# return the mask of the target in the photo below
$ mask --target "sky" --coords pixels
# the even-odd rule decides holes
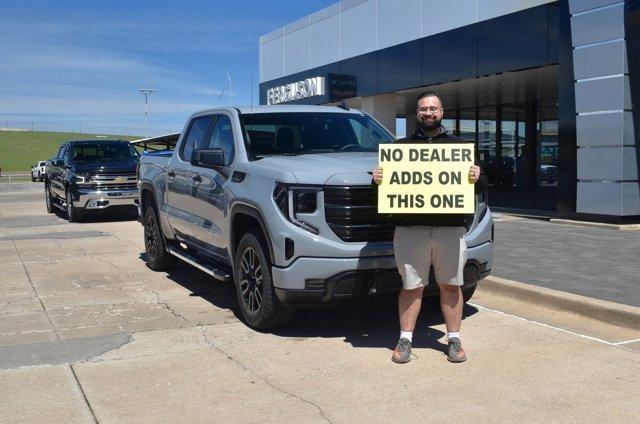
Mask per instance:
[[[149,136],[181,130],[187,117],[195,111],[222,104],[229,105],[227,70],[231,78],[231,102],[235,105],[247,105],[251,103],[258,104],[259,57],[258,45],[260,36],[332,4],[338,0],[297,1],[293,0],[271,1],[241,0],[181,1],[148,0],[40,1],[0,0],[0,127],[19,127],[58,131],[96,132],[139,135],[144,133],[144,97],[139,92],[139,88],[153,88],[157,90],[149,99]]]

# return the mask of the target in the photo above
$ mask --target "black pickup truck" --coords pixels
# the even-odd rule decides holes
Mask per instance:
[[[45,195],[47,212],[53,213],[56,207],[65,211],[70,222],[77,221],[85,211],[102,210],[109,208],[128,208],[135,212],[138,202],[137,176],[136,172],[139,159],[139,154],[129,142],[117,140],[90,140],[86,141],[70,141],[61,145],[56,156],[47,162],[45,181]]]

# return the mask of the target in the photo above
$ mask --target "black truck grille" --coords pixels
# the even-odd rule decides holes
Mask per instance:
[[[377,190],[372,186],[324,186],[325,217],[328,225],[341,240],[348,242],[385,242],[393,240],[394,227],[388,215],[377,214]]]

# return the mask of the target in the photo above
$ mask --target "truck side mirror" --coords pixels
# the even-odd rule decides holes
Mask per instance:
[[[191,165],[209,168],[213,168],[225,166],[224,150],[218,148],[216,149],[198,149],[193,151]]]

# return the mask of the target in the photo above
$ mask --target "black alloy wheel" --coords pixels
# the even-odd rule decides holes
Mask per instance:
[[[275,293],[271,277],[271,262],[265,239],[259,230],[251,229],[243,235],[238,245],[234,259],[234,278],[238,300],[243,317],[247,325],[255,329],[262,330],[272,329],[283,326],[293,318],[294,310],[280,302]]]
[[[262,303],[263,293],[263,282],[262,267],[259,258],[254,248],[250,247],[243,252],[240,263],[241,265],[239,287],[243,300],[245,308],[250,312],[254,314],[258,311]]]
[[[53,206],[54,200],[51,191],[50,185],[47,183],[45,183],[45,195],[46,211],[49,213],[54,213],[54,204]]]
[[[67,189],[66,194],[66,204],[67,218],[69,222],[78,222],[79,218],[79,213],[78,208],[74,207],[73,202],[72,195],[69,189]]]
[[[166,251],[166,244],[157,217],[155,210],[152,206],[147,206],[144,217],[144,240],[147,259],[147,266],[151,269],[157,271],[165,270],[171,267],[175,263],[175,258]]]

